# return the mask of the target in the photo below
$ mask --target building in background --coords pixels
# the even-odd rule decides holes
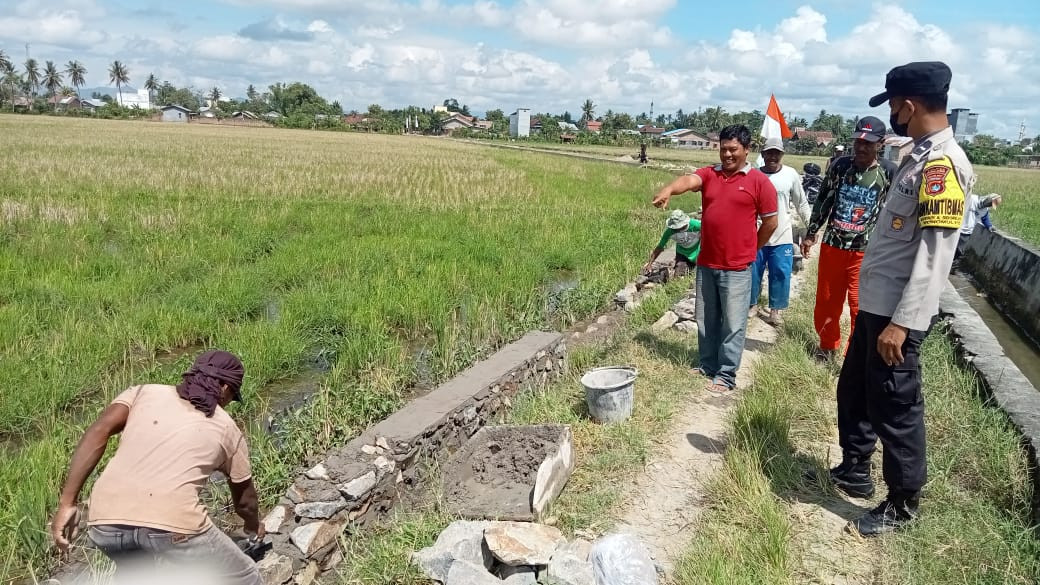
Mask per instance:
[[[978,113],[971,113],[969,108],[954,108],[948,115],[948,121],[954,131],[955,139],[959,142],[971,141],[977,133]]]
[[[123,90],[115,93],[116,98],[123,107],[132,108],[149,109],[153,109],[150,92],[147,90],[142,89],[137,91]]]
[[[518,137],[530,137],[531,127],[530,109],[526,108],[520,108],[509,116],[509,120],[510,136],[515,138]]]

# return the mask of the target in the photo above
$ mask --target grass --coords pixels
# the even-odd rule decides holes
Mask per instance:
[[[1040,215],[1034,211],[1040,200],[1040,172],[1034,170],[1002,167],[976,166],[977,181],[974,191],[979,194],[997,192],[1004,196],[1004,204],[990,215],[998,229],[1021,238],[1035,246],[1040,246]],[[665,163],[693,168],[718,163],[718,153],[714,150],[700,150],[663,147],[651,147],[648,152],[651,162]],[[638,158],[638,146],[581,145],[533,142],[525,145],[535,148],[589,154],[610,158],[626,156]],[[815,162],[825,169],[827,157],[786,154],[783,162],[801,172],[804,163]],[[753,162],[757,155],[753,153],[748,157]]]
[[[1040,171],[1026,169],[991,167],[975,167],[977,179],[974,191],[982,195],[995,192],[1003,195],[1003,204],[991,213],[991,218],[998,230],[1021,238],[1036,247],[1040,247],[1040,215],[1036,211],[1040,201]]]
[[[795,537],[796,525],[791,503],[806,496],[827,497],[826,489],[802,478],[803,469],[825,467],[818,457],[809,455],[818,445],[829,443],[833,432],[833,371],[811,362],[805,350],[816,342],[811,320],[812,288],[789,309],[778,343],[754,368],[754,381],[734,413],[724,468],[709,489],[712,506],[676,571],[677,584],[802,583],[815,577],[808,566],[814,562],[803,540]],[[1040,542],[1030,523],[1031,482],[1020,438],[1003,413],[980,401],[976,379],[957,365],[951,344],[939,329],[928,338],[922,351],[927,410],[929,482],[924,491],[921,518],[907,531],[879,539],[881,557],[871,559],[874,582],[886,584],[1036,583],[1040,576]]]
[[[319,452],[393,410],[421,374],[440,381],[530,328],[565,325],[602,307],[628,274],[635,273],[660,229],[661,212],[645,204],[653,191],[670,178],[667,173],[427,139],[265,129],[186,126],[0,115],[0,154],[9,166],[0,179],[0,394],[0,551],[5,551],[0,580],[46,572],[50,563],[45,522],[54,505],[65,466],[83,427],[117,393],[135,382],[175,382],[197,352],[214,345],[238,353],[246,363],[245,404],[236,414],[245,421],[261,419],[273,388],[287,379],[318,374],[319,395],[274,438],[253,427],[250,432],[256,478],[266,501],[277,496],[306,454]],[[562,278],[579,281],[574,289],[553,287]]]
[[[569,424],[572,428],[577,466],[564,492],[548,514],[562,530],[571,535],[602,534],[612,526],[617,507],[625,493],[617,486],[642,469],[671,418],[694,387],[686,370],[697,349],[694,340],[672,333],[652,334],[645,330],[670,304],[688,283],[674,282],[651,297],[608,339],[576,350],[569,355],[568,371],[561,380],[544,388],[533,389],[519,396],[504,421],[513,424]],[[425,585],[429,583],[409,561],[409,553],[430,545],[453,518],[441,511],[435,492],[425,504],[398,513],[380,526],[369,528],[347,537],[343,544],[345,561],[338,571],[338,582],[344,585]],[[588,368],[609,363],[634,364],[640,371],[633,417],[623,423],[604,426],[589,420],[579,376]]]

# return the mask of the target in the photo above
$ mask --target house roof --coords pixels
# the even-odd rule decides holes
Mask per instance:
[[[360,114],[348,114],[343,116],[343,122],[346,124],[357,124],[365,121],[366,117]]]
[[[451,115],[444,123],[457,122],[463,126],[468,127],[474,126],[475,118],[466,116],[462,114],[456,112]]]
[[[107,104],[104,101],[99,99],[90,98],[88,99],[84,99],[80,102],[83,104],[98,108],[103,107]]]
[[[588,120],[590,121],[586,121],[586,127],[592,128],[591,127],[599,128],[601,127],[603,123],[599,121],[593,120]]]
[[[264,113],[264,117],[271,118],[271,119],[278,118],[282,117],[280,113],[276,111],[271,111],[265,114]]]
[[[67,96],[63,98],[62,98],[60,102],[61,105],[67,105],[73,103],[73,101],[79,101],[79,98],[76,96]]]
[[[237,118],[258,119],[258,116],[254,113],[250,111],[236,111],[231,114],[231,118]]]
[[[663,134],[665,128],[660,128],[650,125],[644,125],[639,127],[640,133],[649,134]]]
[[[175,104],[170,104],[159,108],[163,111],[171,110],[171,109],[180,111],[184,113],[191,113],[191,110],[185,107]]]
[[[829,131],[820,131],[802,130],[794,133],[794,137],[800,140],[807,139],[813,139],[819,144],[828,144],[834,141],[833,133]]]
[[[27,107],[31,104],[31,100],[23,96],[16,96],[12,101],[13,105],[16,106]]]

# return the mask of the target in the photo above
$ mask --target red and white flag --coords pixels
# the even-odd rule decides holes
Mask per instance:
[[[793,135],[786,122],[776,100],[775,95],[771,94],[761,132],[763,141],[773,138],[787,139]],[[760,153],[757,160],[757,165],[760,167],[764,165],[764,161]]]

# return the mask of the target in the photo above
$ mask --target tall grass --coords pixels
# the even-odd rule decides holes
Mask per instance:
[[[979,166],[975,168],[978,178],[974,191],[979,194],[998,193],[1003,196],[1003,204],[990,214],[997,229],[1021,238],[1036,247],[1040,247],[1040,216],[1037,212],[1037,206],[1040,201],[1040,173],[1036,170]]]
[[[594,312],[641,262],[659,227],[660,213],[644,204],[654,189],[669,178],[663,173],[426,139],[292,131],[0,116],[0,157],[8,163],[0,179],[0,489],[0,551],[13,551],[0,580],[47,569],[45,521],[53,506],[64,467],[83,427],[113,395],[135,382],[174,382],[202,347],[222,347],[241,355],[246,365],[245,403],[237,415],[248,421],[264,411],[270,384],[307,370],[316,360],[332,366],[320,380],[320,395],[274,439],[253,429],[251,436],[259,485],[268,500],[278,494],[305,454],[318,452],[395,408],[422,368],[438,381],[531,328],[563,325]],[[548,297],[555,280],[564,272],[579,285]]]

